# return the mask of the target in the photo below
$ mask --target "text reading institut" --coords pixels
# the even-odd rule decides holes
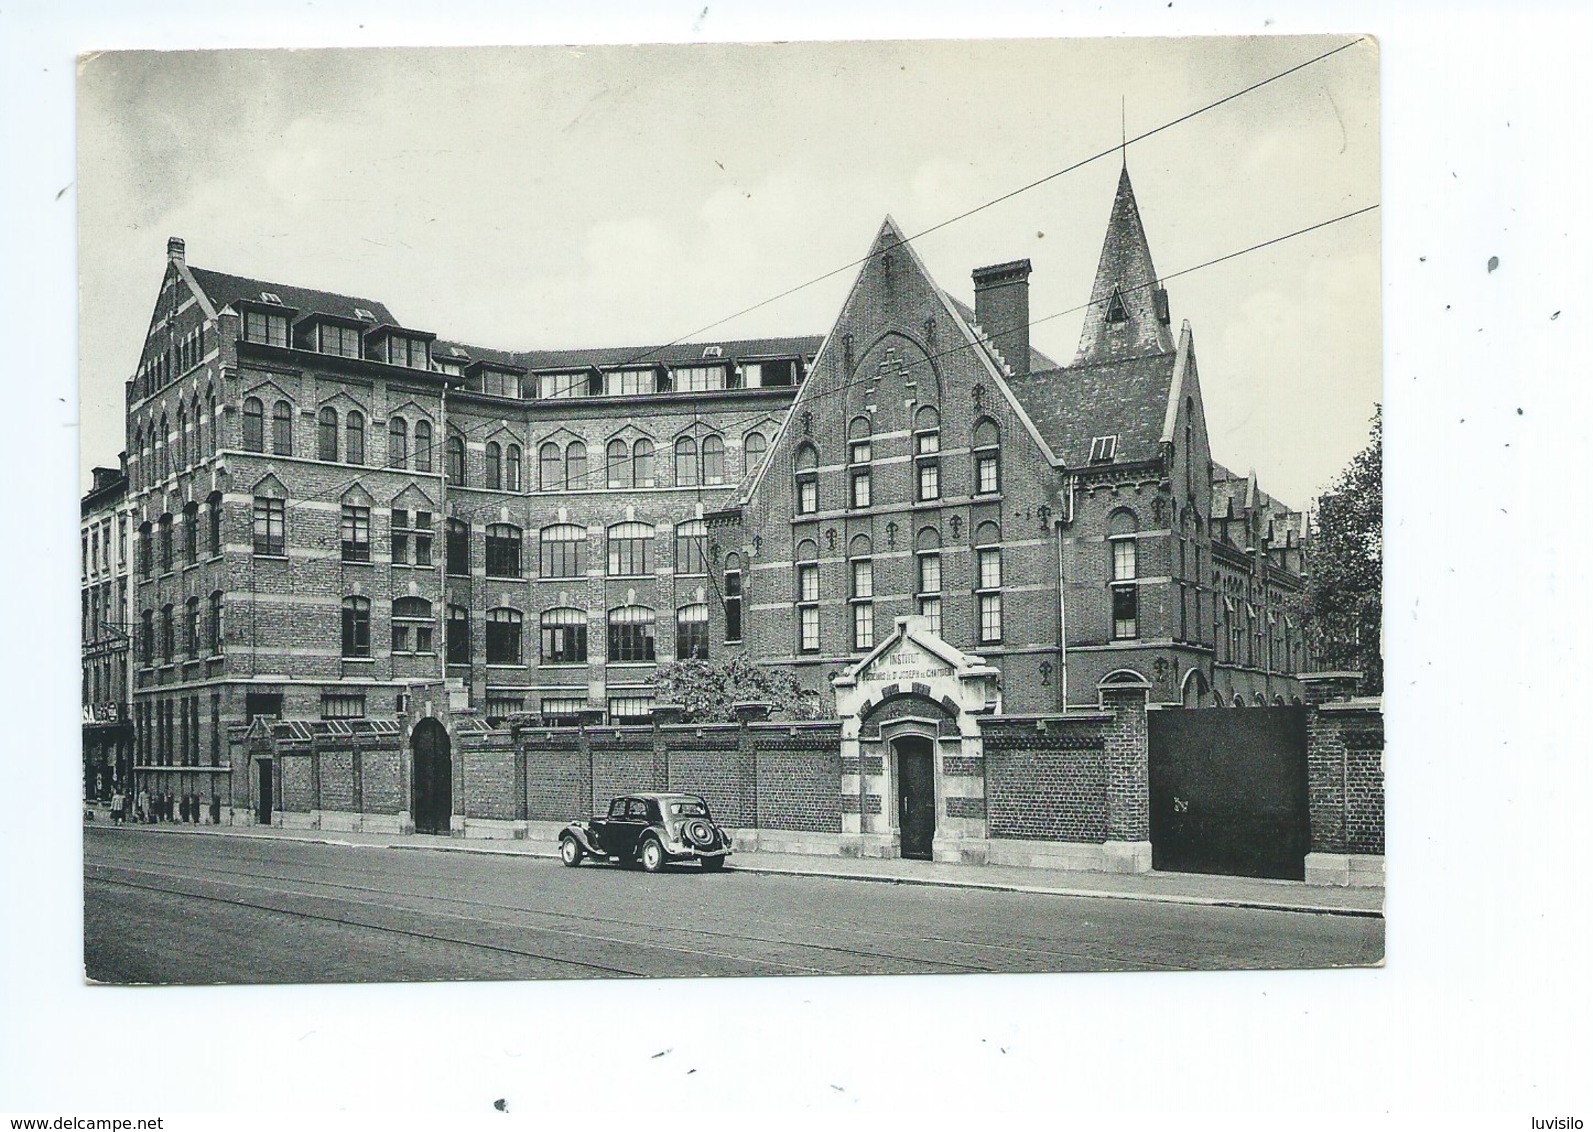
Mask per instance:
[[[902,615],[998,672],[1003,713],[1050,713],[1092,705],[1109,673],[1138,673],[1154,702],[1205,706],[1294,702],[1306,656],[1300,629],[1285,608],[1301,585],[1304,518],[1211,459],[1192,329],[1174,322],[1125,168],[1112,207],[1080,343],[1065,365],[1029,345],[1028,259],[973,270],[971,308],[940,287],[888,219],[826,335],[647,347],[509,351],[453,342],[401,321],[381,303],[197,268],[174,238],[138,367],[126,386],[125,491],[104,474],[85,505],[84,637],[96,667],[85,675],[85,702],[124,701],[84,725],[124,727],[88,751],[87,776],[210,799],[228,760],[228,729],[265,715],[286,721],[395,720],[417,684],[451,687],[450,704],[489,721],[527,714],[551,723],[647,723],[657,665],[679,658],[748,658],[795,672],[821,715],[834,713],[832,680],[886,639]],[[127,675],[111,679],[106,641],[123,642]]]

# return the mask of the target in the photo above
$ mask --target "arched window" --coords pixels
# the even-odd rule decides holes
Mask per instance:
[[[1001,491],[999,435],[999,428],[993,420],[986,418],[977,423],[973,431],[972,442],[972,451],[974,462],[974,495],[993,494]]]
[[[722,485],[725,481],[724,454],[724,441],[714,434],[703,439],[701,448],[702,468],[702,481],[704,485],[711,486]]]
[[[585,663],[588,657],[588,629],[586,613],[580,609],[561,607],[547,610],[541,614],[541,663],[549,664]]]
[[[917,501],[932,501],[941,499],[939,415],[933,406],[922,406],[916,414],[914,424],[914,450],[916,497]]]
[[[287,401],[279,400],[273,406],[272,445],[273,454],[288,456],[293,455],[292,432],[292,407]]]
[[[168,417],[164,413],[160,421],[159,432],[157,436],[157,460],[160,470],[160,478],[164,480],[170,476],[171,472],[169,441],[170,430]]]
[[[446,444],[446,468],[447,482],[452,486],[464,486],[466,482],[465,447],[463,438],[457,435],[448,437]]]
[[[853,629],[853,651],[865,651],[874,647],[874,585],[872,551],[872,542],[868,536],[860,534],[851,539],[848,549],[848,554],[851,582],[849,598]]]
[[[173,567],[173,517],[169,513],[162,516],[159,522],[160,546],[160,568],[163,573],[170,572]]]
[[[611,489],[620,489],[632,486],[629,447],[623,439],[613,439],[607,443],[605,464],[606,472],[606,486]]]
[[[636,488],[651,488],[655,486],[655,451],[653,443],[644,439],[636,440],[632,448],[633,483]]]
[[[415,424],[414,434],[415,446],[415,470],[422,473],[432,473],[432,427],[427,420],[418,420]]]
[[[543,528],[540,532],[540,552],[539,573],[541,578],[577,578],[585,575],[587,534],[586,528],[570,524],[558,524]]]
[[[263,404],[258,398],[250,397],[244,400],[242,420],[242,445],[245,450],[255,452],[264,451],[263,416]]]
[[[517,578],[521,576],[521,557],[522,535],[521,529],[513,525],[500,523],[489,525],[486,531],[486,573],[488,577]]]
[[[321,408],[318,419],[318,433],[317,458],[323,461],[334,462],[338,459],[338,418],[336,410],[330,406]]]
[[[752,432],[747,434],[744,440],[744,461],[746,474],[750,476],[760,467],[767,451],[767,441],[761,432]]]
[[[222,496],[219,491],[211,493],[207,500],[209,517],[209,555],[213,557],[222,554],[223,530]]]
[[[506,460],[505,487],[507,491],[519,493],[522,489],[522,451],[518,444],[510,443],[506,450]]]
[[[563,463],[561,451],[554,442],[543,443],[539,451],[539,490],[544,491],[560,491],[564,489],[563,474]]]
[[[655,612],[650,608],[639,606],[622,606],[608,611],[608,642],[607,659],[611,662],[651,662],[655,660]]]
[[[676,487],[689,487],[696,486],[698,482],[697,446],[694,440],[688,437],[682,437],[676,441],[674,449],[674,482]]]
[[[992,522],[983,522],[976,529],[973,544],[976,549],[976,574],[974,581],[978,618],[978,639],[981,644],[1000,643],[1003,639],[1003,570],[1000,527]]]
[[[653,525],[640,522],[626,522],[612,525],[607,531],[607,573],[611,576],[633,576],[650,575],[653,571],[653,543],[655,532]]]
[[[817,544],[810,540],[803,540],[797,547],[795,557],[795,600],[797,612],[797,647],[800,652],[817,652],[820,647],[820,578],[817,557]]]
[[[485,486],[491,490],[502,490],[502,475],[501,471],[502,461],[501,446],[495,441],[490,441],[486,444],[484,457],[485,467]]]
[[[674,567],[676,575],[704,575],[708,572],[706,523],[700,519],[677,524],[675,528],[675,552]]]
[[[1112,615],[1112,638],[1117,639],[1133,639],[1139,635],[1137,615],[1137,517],[1128,509],[1119,509],[1110,516],[1108,530],[1109,562]]]
[[[807,514],[816,513],[819,509],[818,475],[817,477],[818,457],[816,448],[812,444],[804,443],[797,449],[795,465],[795,490],[796,510],[797,514]]]
[[[451,665],[467,665],[471,663],[471,637],[469,611],[467,607],[458,605],[449,605],[447,611],[446,640],[446,664]]]
[[[140,659],[143,667],[153,667],[156,640],[152,610],[146,609],[141,614],[140,649]]]
[[[584,490],[587,486],[587,456],[586,447],[583,442],[576,440],[568,445],[565,456],[566,468],[566,485],[569,490]]]
[[[707,660],[709,656],[708,606],[702,602],[680,607],[676,612],[676,660]]]
[[[365,460],[365,435],[363,414],[356,410],[351,410],[346,416],[346,454],[348,464],[361,465]]]
[[[942,592],[943,586],[941,548],[941,541],[937,528],[925,527],[919,531],[915,539],[915,551],[917,570],[916,603],[918,614],[928,619],[930,630],[938,634],[942,632]]]
[[[198,561],[199,530],[198,523],[198,502],[190,502],[185,505],[183,513],[183,551],[185,564],[192,565]]]
[[[192,457],[195,463],[209,455],[206,445],[207,433],[201,402],[197,392],[193,399],[192,406],[193,426],[194,432],[193,436]]]
[[[208,624],[207,629],[208,653],[212,656],[222,655],[223,643],[223,595],[221,591],[214,591],[209,596]]]
[[[350,596],[342,600],[342,656],[346,658],[364,658],[370,656],[370,601],[362,596]]]
[[[392,613],[392,653],[427,654],[433,652],[433,636],[434,632],[432,603],[422,598],[411,596],[394,599]]]
[[[146,464],[147,454],[144,450],[142,426],[135,427],[135,433],[130,451],[138,461],[137,472],[132,478],[135,490],[142,487],[148,475]]]
[[[190,659],[198,659],[201,640],[200,627],[200,600],[196,595],[187,599],[184,628],[185,651]]]
[[[153,576],[153,530],[151,522],[145,521],[140,525],[138,535],[138,556],[139,571],[142,577],[147,578]]]
[[[210,422],[209,434],[210,444],[207,454],[214,455],[217,447],[217,430],[219,426],[217,422],[217,410],[215,394],[213,390],[207,390],[207,416]]]
[[[520,611],[512,608],[496,608],[488,611],[486,629],[486,663],[490,665],[518,665],[522,663],[521,637],[523,617]]]
[[[743,593],[742,561],[739,554],[732,552],[725,556],[724,582],[721,593],[725,616],[725,638],[727,642],[740,641],[742,637],[742,615]]]
[[[180,403],[178,408],[177,429],[175,441],[176,453],[176,465],[179,470],[185,469],[189,466],[188,453],[188,421],[186,405]]]
[[[394,468],[406,468],[408,463],[408,427],[405,418],[395,415],[389,419],[389,433],[388,466]]]
[[[467,522],[454,518],[448,518],[445,524],[445,573],[454,576],[468,576],[470,572],[469,538],[470,528]]]
[[[175,646],[174,605],[170,603],[163,605],[161,611],[161,658],[163,664],[171,664],[174,658]]]

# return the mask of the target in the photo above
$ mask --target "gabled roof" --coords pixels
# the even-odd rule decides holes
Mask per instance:
[[[1006,380],[1058,458],[1069,468],[1088,466],[1093,437],[1116,435],[1118,439],[1114,463],[1127,463],[1158,458],[1164,413],[1172,382],[1177,355],[1171,351],[1122,361],[1049,369]]]
[[[187,270],[217,310],[242,300],[261,302],[262,293],[272,293],[280,298],[284,307],[296,310],[300,316],[308,314],[321,314],[368,322],[356,314],[357,308],[369,311],[375,318],[369,325],[391,324],[396,326],[397,321],[385,305],[374,300],[248,278],[191,266]]]
[[[1157,277],[1126,166],[1121,173],[1074,364],[1117,360],[1128,357],[1170,352],[1175,348],[1171,330],[1158,309]]]

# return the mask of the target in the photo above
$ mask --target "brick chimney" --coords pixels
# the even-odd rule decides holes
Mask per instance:
[[[992,341],[1015,376],[1025,376],[1029,370],[1029,278],[1032,263],[1025,259],[975,269],[972,274],[975,297],[975,317],[986,337]]]
[[[185,264],[185,242],[183,238],[174,236],[168,239],[168,259],[180,265]]]

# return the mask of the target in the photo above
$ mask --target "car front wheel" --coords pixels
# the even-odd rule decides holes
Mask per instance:
[[[561,839],[560,850],[560,856],[564,865],[568,867],[578,866],[584,855],[584,851],[574,837],[566,836]]]
[[[656,839],[649,838],[642,846],[641,855],[641,863],[644,870],[650,873],[655,873],[661,870],[665,862],[665,855],[661,845]]]

